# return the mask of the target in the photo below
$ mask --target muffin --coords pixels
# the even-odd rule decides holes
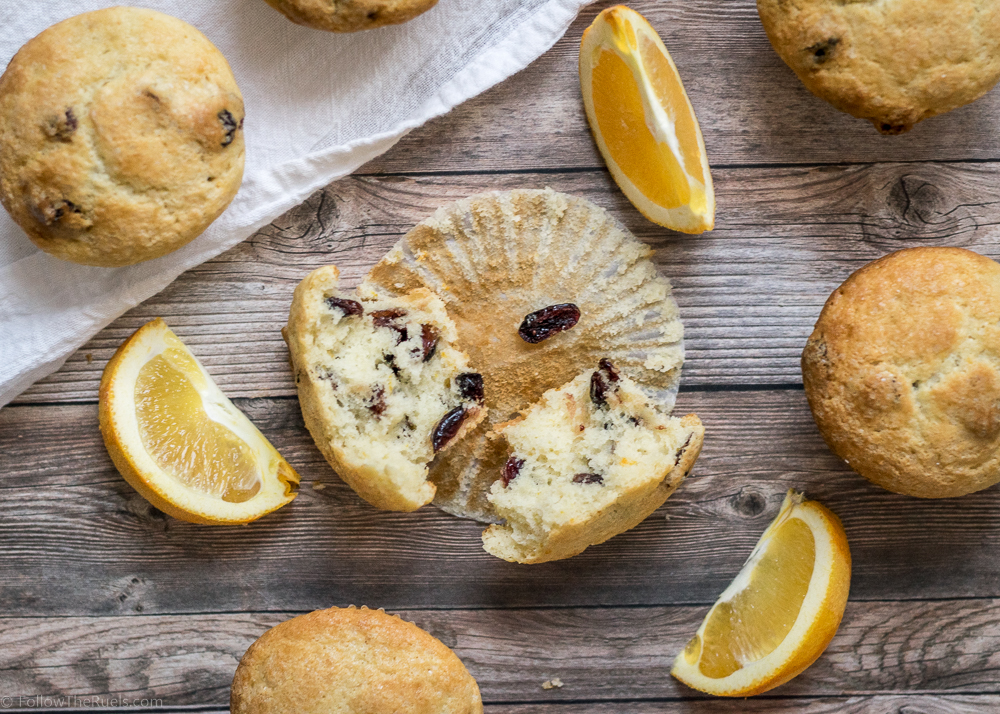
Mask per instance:
[[[438,0],[266,0],[269,4],[295,23],[316,29],[337,32],[353,32],[406,22],[434,7]]]
[[[986,257],[960,248],[923,247],[898,251],[871,263],[851,275],[828,299],[801,356],[806,396],[820,431],[830,448],[862,476],[890,491],[926,498],[955,497],[992,486],[1000,476],[1000,265]]]
[[[0,202],[39,248],[61,259],[94,266],[122,266],[156,258],[181,247],[202,233],[228,206],[240,186],[244,167],[243,100],[227,61],[205,36],[181,20],[148,9],[117,7],[77,15],[47,29],[19,49],[0,79]]]
[[[427,480],[428,464],[439,452],[458,442],[485,418],[483,377],[470,368],[467,356],[454,347],[458,334],[440,299],[427,289],[417,289],[397,298],[357,299],[338,290],[339,271],[332,265],[315,270],[297,286],[284,335],[289,348],[304,420],[317,445],[332,467],[362,498],[378,508],[410,512],[431,501],[436,487]]]
[[[810,91],[842,111],[870,121],[884,134],[898,134],[909,130],[917,122],[970,103],[990,90],[1000,78],[1000,3],[977,0],[955,0],[947,3],[936,0],[886,0],[882,2],[845,2],[841,0],[757,0],[759,14],[772,45]]]
[[[446,646],[419,627],[383,612],[349,607],[316,611],[288,620],[265,632],[245,653],[235,673],[231,689],[231,710],[233,714],[482,714],[483,707],[478,686],[457,656]]]
[[[372,270],[360,289],[380,296],[400,295],[421,287],[440,295],[457,329],[460,344],[484,379],[488,417],[472,434],[433,462],[429,476],[437,487],[434,503],[449,513],[492,523],[501,521],[487,497],[508,456],[504,440],[491,437],[493,428],[514,418],[541,398],[544,392],[562,386],[604,358],[611,359],[620,372],[636,382],[661,412],[668,413],[673,406],[683,361],[683,329],[669,283],[649,258],[653,252],[598,206],[586,200],[547,189],[479,194],[442,208],[412,229]]]
[[[490,526],[483,534],[484,547],[491,554],[512,562],[538,563],[570,557],[634,527],[664,503],[690,471],[699,454],[705,431],[695,414],[680,419],[663,416],[650,407],[645,396],[629,378],[619,373],[611,361],[603,358],[596,370],[589,370],[559,389],[549,391],[519,419],[498,427],[497,432],[505,438],[511,451],[500,478],[493,483],[488,498],[505,524]]]

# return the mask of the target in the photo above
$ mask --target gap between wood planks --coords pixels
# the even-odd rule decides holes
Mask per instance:
[[[477,680],[486,702],[506,704],[677,701],[706,698],[668,676],[673,659],[700,624],[707,608],[670,606],[639,610],[623,608],[477,611],[389,610],[433,634],[458,655]],[[5,688],[30,696],[70,682],[65,691],[86,687],[90,696],[132,691],[178,704],[221,704],[227,700],[229,682],[243,653],[265,630],[299,613],[291,611],[277,613],[51,618],[0,618],[0,629],[5,645],[0,655],[0,670],[5,673]],[[901,692],[958,695],[997,694],[1000,690],[1000,666],[994,655],[1000,636],[1000,601],[994,599],[965,602],[911,604],[902,608],[899,603],[849,603],[842,625],[827,650],[809,669],[762,701],[838,697],[848,694],[870,697]],[[545,690],[541,684],[557,676],[565,687]]]
[[[485,701],[505,704],[545,702],[673,701],[705,698],[667,676],[673,660],[705,616],[705,607],[667,606],[638,610],[625,608],[467,611],[390,610],[434,635],[455,651],[478,681]],[[77,683],[92,695],[137,691],[178,704],[220,704],[227,700],[229,682],[243,653],[265,630],[299,613],[288,611],[279,613],[52,618],[0,618],[0,633],[5,643],[0,662],[8,692],[41,693],[61,682]],[[846,694],[873,696],[902,692],[959,695],[1000,693],[1000,666],[994,656],[1000,636],[1000,600],[986,600],[915,604],[851,602],[837,636],[816,663],[769,698],[840,697]],[[557,676],[566,686],[546,691],[541,685]]]
[[[4,473],[0,503],[0,537],[6,546],[0,568],[0,592],[9,616],[160,613],[260,610],[302,611],[351,602],[396,608],[475,608],[710,604],[733,578],[790,487],[800,490],[830,507],[844,522],[854,559],[852,599],[859,602],[896,600],[913,602],[1000,597],[1000,562],[993,555],[1000,546],[1000,489],[990,489],[958,499],[930,501],[895,495],[869,484],[829,452],[814,426],[802,391],[684,392],[677,411],[699,413],[710,435],[693,474],[664,506],[638,527],[567,561],[527,567],[504,563],[482,551],[479,526],[428,507],[411,514],[386,513],[367,506],[338,479],[311,442],[293,398],[240,400],[241,407],[303,476],[303,488],[291,505],[245,528],[207,528],[164,517],[120,478],[104,451],[94,405],[53,405],[0,410],[0,473]],[[75,587],[51,587],[53,572]]]
[[[680,385],[679,391],[683,393],[714,392],[780,391],[801,391],[805,388],[801,383],[747,384],[721,384],[717,385],[709,384]],[[100,402],[96,399],[82,399],[78,400],[29,402],[31,401],[16,401],[4,408],[30,407],[41,407],[57,405],[96,405]],[[291,400],[298,398],[294,395],[276,395],[268,398],[278,400]],[[232,400],[235,404],[258,397],[233,397]]]
[[[582,173],[600,173],[611,174],[604,163],[571,167],[553,167],[510,169],[455,169],[397,170],[389,172],[373,171],[365,171],[363,167],[350,176],[365,178],[427,178],[434,177],[467,176],[528,175],[534,174],[547,175]],[[1000,164],[1000,158],[929,159],[872,161],[856,160],[852,161],[792,162],[711,164],[711,171],[734,170],[789,169],[807,169],[862,167],[882,165],[907,164]]]

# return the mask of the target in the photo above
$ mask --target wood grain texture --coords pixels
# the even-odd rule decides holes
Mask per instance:
[[[639,0],[628,5],[645,15],[662,37],[675,62],[703,130],[710,163],[713,167],[741,165],[983,159],[1000,158],[1000,135],[994,129],[1000,111],[1000,92],[995,90],[970,105],[918,124],[910,133],[895,137],[880,136],[869,122],[846,115],[810,93],[772,49],[760,23],[754,0],[689,0],[672,3]],[[367,172],[495,170],[501,171],[604,166],[589,133],[582,107],[577,67],[580,38],[599,10],[615,3],[606,0],[586,8],[566,34],[548,53],[517,75],[404,138],[396,148],[361,170]]]
[[[580,701],[708,699],[668,676],[672,660],[704,618],[706,607],[670,606],[617,609],[436,610],[396,611],[452,647],[479,683],[485,703]],[[233,673],[245,649],[267,629],[297,613],[280,612],[157,616],[0,619],[0,636],[6,645],[0,653],[0,670],[5,672],[5,691],[24,695],[123,695],[162,699],[165,705],[226,704]],[[904,690],[954,694],[997,694],[1000,689],[1000,600],[952,600],[901,605],[890,602],[850,603],[838,634],[818,661],[795,680],[771,692],[771,696],[876,695]],[[564,687],[544,690],[542,683],[558,676]]]
[[[1000,697],[993,695],[933,695],[912,694],[839,697],[800,697],[778,698],[764,696],[749,700],[665,700],[653,702],[549,702],[486,704],[485,714],[622,714],[625,710],[631,714],[661,714],[681,712],[685,714],[722,714],[743,713],[754,714],[791,712],[805,714],[977,714],[996,711],[1000,706]],[[29,708],[8,710],[15,714],[120,714],[122,709],[105,709],[65,707],[42,709],[33,706]],[[155,710],[157,714],[227,714],[230,710],[195,705],[191,706],[169,706]]]
[[[790,488],[800,489],[827,505],[843,519],[854,557],[853,600],[870,600],[1000,596],[1000,527],[1000,492],[996,488],[958,499],[927,501],[891,494],[867,483],[832,455],[819,437],[801,391],[682,392],[679,410],[698,413],[707,427],[705,447],[692,476],[665,505],[637,528],[570,560],[525,567],[500,561],[481,550],[480,526],[426,507],[413,514],[381,512],[365,504],[336,477],[308,439],[295,400],[243,400],[240,406],[302,474],[304,486],[296,502],[246,527],[199,526],[174,520],[153,509],[120,478],[104,451],[97,428],[97,406],[11,407],[0,412],[0,533],[0,598],[7,614],[29,616],[313,609],[351,603],[390,607],[502,607],[711,603],[734,576]]]
[[[621,714],[624,710],[632,714],[662,714],[680,712],[687,714],[726,714],[739,713],[756,714],[793,712],[797,714],[977,714],[997,711],[1000,706],[1000,697],[993,695],[942,695],[908,694],[904,695],[847,696],[837,697],[760,697],[749,700],[678,700],[611,702],[546,702],[485,704],[485,714]],[[30,700],[30,708],[6,710],[16,714],[120,714],[121,708],[109,709],[64,707],[40,709],[33,705],[44,698]],[[198,705],[157,708],[156,714],[228,714],[229,710]]]
[[[295,285],[313,268],[333,262],[341,268],[345,283],[354,285],[399,237],[441,205],[482,190],[546,187],[581,195],[608,209],[641,239],[655,247],[655,261],[674,284],[686,330],[687,359],[683,380],[685,386],[800,383],[799,354],[828,294],[856,268],[891,251],[915,245],[957,245],[1000,257],[1000,164],[909,163],[862,166],[727,169],[717,172],[719,219],[716,231],[697,237],[680,236],[646,221],[620,194],[606,172],[442,177],[352,177],[333,184],[229,252],[182,275],[173,285],[112,323],[76,353],[59,372],[33,386],[17,402],[95,401],[101,370],[119,344],[146,321],[160,315],[185,340],[231,397],[293,396],[286,348],[280,336]]]
[[[486,714],[561,714],[566,711],[581,714],[653,714],[782,714],[788,713],[801,714],[983,714],[1000,710],[1000,697],[993,695],[936,695],[908,694],[903,695],[846,696],[838,697],[771,697],[767,695],[747,700],[666,700],[654,702],[601,703],[597,702],[563,704],[558,703],[506,704],[486,706]]]

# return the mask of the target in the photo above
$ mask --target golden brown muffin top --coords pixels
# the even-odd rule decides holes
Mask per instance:
[[[455,654],[445,645],[415,625],[379,610],[349,607],[317,611],[288,620],[267,631],[247,650],[236,672],[231,691],[232,714],[481,714],[483,710],[478,685]]]
[[[955,496],[986,488],[1000,479],[1000,264],[966,249],[928,247],[902,250],[868,264],[849,277],[829,298],[802,355],[802,368],[807,396],[819,428],[832,450],[866,478],[892,491],[923,497]]]
[[[162,255],[196,237],[224,210],[240,186],[243,169],[243,102],[228,63],[207,38],[186,22],[152,10],[116,7],[77,15],[50,27],[21,47],[0,79],[0,198],[14,219],[40,248],[61,258],[85,264],[111,266],[130,264]]]
[[[810,90],[842,111],[870,120],[882,133],[897,134],[909,130],[916,122],[971,102],[989,90],[1000,77],[1000,4],[993,0],[882,0],[875,2],[860,0],[757,0],[762,23],[776,51]]]
[[[335,32],[353,32],[406,22],[433,7],[438,0],[265,0],[294,23],[317,29]]]

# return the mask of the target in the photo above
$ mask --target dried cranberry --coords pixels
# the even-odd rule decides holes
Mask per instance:
[[[406,316],[406,311],[398,308],[374,311],[371,313],[375,327],[384,327],[391,326],[398,319]]]
[[[384,394],[384,388],[380,386],[376,386],[373,390],[369,404],[369,408],[378,418],[383,414],[387,407]]]
[[[69,213],[82,214],[82,208],[71,201],[64,199],[53,203],[45,202],[40,204],[29,206],[34,217],[40,222],[46,225],[52,225],[60,220]]]
[[[376,328],[381,327],[386,327],[393,330],[397,333],[397,344],[398,344],[408,339],[408,332],[406,327],[396,324],[396,320],[406,316],[406,311],[398,308],[382,310],[372,312],[373,323]]]
[[[218,118],[222,124],[225,136],[221,144],[224,147],[229,145],[234,141],[236,132],[242,125],[242,120],[238,123],[229,111],[224,109],[217,114]]]
[[[520,337],[528,343],[535,344],[547,339],[557,333],[568,330],[575,326],[580,319],[581,313],[578,307],[571,303],[563,303],[545,307],[526,316],[522,322],[518,331]]]
[[[461,397],[467,400],[472,400],[480,404],[484,403],[484,383],[482,375],[477,373],[464,373],[456,376],[456,381]]]
[[[457,434],[467,415],[465,408],[460,406],[448,412],[437,424],[432,434],[432,444],[434,452],[436,453],[449,443]]]
[[[425,324],[421,325],[422,331],[421,336],[422,340],[423,362],[427,362],[432,358],[436,351],[439,339],[439,332],[435,327]]]
[[[598,474],[590,473],[578,473],[573,478],[573,483],[588,484],[603,484],[603,477]]]
[[[609,359],[603,357],[599,362],[599,368],[592,374],[590,386],[590,397],[592,402],[599,407],[607,407],[607,393],[616,391],[615,385],[619,380],[619,373]]]
[[[678,464],[686,451],[693,437],[693,434],[689,434],[689,435],[684,443],[678,451],[676,459]]]
[[[334,297],[326,297],[326,303],[330,309],[339,309],[343,312],[345,316],[357,316],[363,314],[363,306],[358,302],[353,300]]]
[[[400,377],[400,369],[396,366],[395,361],[395,355],[391,353],[383,354],[383,359],[387,365],[392,371],[394,375],[398,378]]]
[[[503,487],[507,487],[519,474],[525,462],[513,454],[507,461],[503,467],[502,478]]]
[[[45,133],[50,137],[63,142],[72,142],[72,136],[78,128],[78,120],[72,108],[71,106],[65,110],[64,116],[59,116],[49,119],[48,124],[44,128]]]

